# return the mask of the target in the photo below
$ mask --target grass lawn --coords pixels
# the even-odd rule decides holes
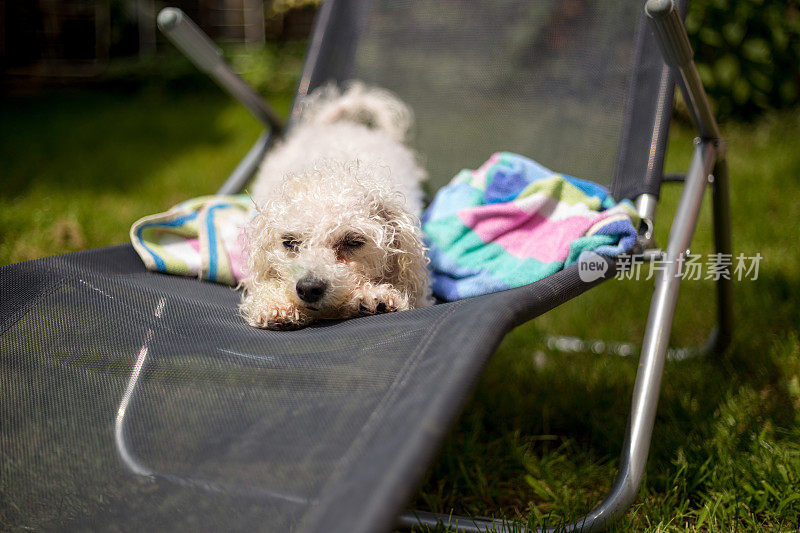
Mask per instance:
[[[735,305],[737,328],[732,350],[722,356],[667,364],[644,489],[618,529],[715,531],[796,530],[800,525],[800,351],[800,257],[797,226],[800,192],[800,113],[793,111],[766,117],[755,124],[726,126],[730,157],[735,252],[763,256],[757,281],[736,282]],[[652,287],[647,281],[613,281],[514,331],[503,343],[414,498],[413,505],[424,510],[558,523],[594,506],[611,486],[622,443],[637,364],[636,357],[550,352],[543,342],[545,332],[638,342],[642,335]],[[4,101],[0,113],[0,264],[126,241],[130,223],[142,216],[164,210],[184,199],[213,192],[258,135],[260,127],[248,114],[213,89],[180,94],[150,90],[115,94],[77,93]],[[714,300],[712,282],[688,281],[683,286],[672,338],[674,346],[698,344],[713,324]],[[666,170],[683,171],[689,162],[692,134],[687,128],[674,127]],[[659,213],[658,238],[664,244],[681,186],[666,185]],[[692,249],[696,254],[712,252],[708,202]],[[274,102],[285,112],[289,103],[285,97]]]
[[[122,95],[82,93],[4,102],[0,135],[0,175],[4,179],[0,194],[0,264],[125,241],[131,223],[144,215],[163,211],[189,197],[213,193],[258,136],[260,125],[223,95],[209,90],[179,97],[167,93],[155,91]],[[288,107],[287,98],[280,105]]]

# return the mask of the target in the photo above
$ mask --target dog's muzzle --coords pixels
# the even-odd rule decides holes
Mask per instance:
[[[322,299],[328,288],[328,283],[313,276],[307,275],[299,280],[296,285],[296,291],[301,300],[307,303],[315,303]]]

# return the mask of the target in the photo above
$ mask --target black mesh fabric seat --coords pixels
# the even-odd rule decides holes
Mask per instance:
[[[13,504],[9,525],[39,528],[150,530],[196,528],[331,531],[337,521],[343,531],[377,531],[392,524],[503,333],[527,318],[538,315],[588,288],[572,268],[531,286],[419,310],[327,324],[292,332],[261,331],[247,326],[238,315],[238,293],[223,286],[147,272],[131,246],[123,245],[3,267],[0,285],[6,307],[2,316],[2,484],[4,506]]]
[[[525,287],[417,310],[315,325],[299,331],[275,332],[250,328],[238,314],[239,294],[230,287],[148,272],[128,244],[1,267],[0,278],[0,525],[3,529],[325,531],[368,532],[390,530],[494,350],[508,331],[590,288],[572,267]],[[417,115],[416,145],[430,170],[434,186],[440,186],[463,167],[474,168],[496,150],[515,150],[559,171],[606,183],[618,198],[657,199],[674,83],[645,22],[642,2],[574,0],[479,2],[468,0],[382,1],[334,0],[321,7],[297,95],[301,96],[325,82],[357,78],[395,90]],[[612,509],[599,506],[589,525],[601,528],[632,501],[642,477],[668,331],[677,291],[667,271],[657,281],[654,322],[643,345],[642,382],[637,378],[630,435],[623,456]],[[679,219],[665,257],[676,257],[687,249],[711,166],[715,169],[715,216],[726,211],[727,179],[710,138],[697,146]]]

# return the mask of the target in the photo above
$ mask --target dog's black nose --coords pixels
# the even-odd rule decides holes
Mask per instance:
[[[324,295],[328,287],[328,283],[315,277],[305,276],[298,281],[296,285],[296,291],[299,297],[305,302],[312,303],[319,301]]]

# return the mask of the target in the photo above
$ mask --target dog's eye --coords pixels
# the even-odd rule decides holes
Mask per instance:
[[[365,244],[365,240],[361,237],[355,236],[351,236],[346,238],[340,243],[340,247],[347,250],[353,250],[359,248]]]
[[[292,251],[297,251],[300,245],[300,241],[292,237],[288,236],[283,238],[282,243],[285,248]]]

